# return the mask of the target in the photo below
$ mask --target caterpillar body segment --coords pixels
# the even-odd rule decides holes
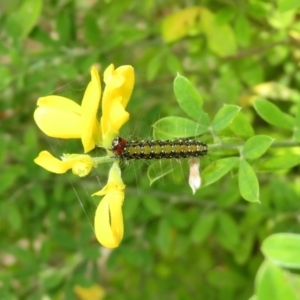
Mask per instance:
[[[121,137],[116,137],[112,142],[112,146],[111,150],[113,151],[115,157],[123,160],[156,159],[170,159],[174,158],[177,159],[182,158],[197,157],[201,156],[206,155],[208,150],[207,145],[203,142],[192,139],[163,140],[149,140],[131,141],[127,141]]]

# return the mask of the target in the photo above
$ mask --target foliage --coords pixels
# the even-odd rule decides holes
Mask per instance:
[[[200,7],[197,1],[145,1],[56,1],[25,0],[4,3],[0,13],[1,30],[0,69],[2,98],[0,103],[1,133],[0,159],[2,166],[0,177],[0,264],[0,299],[40,299],[47,296],[51,299],[102,298],[115,299],[213,299],[300,299],[299,280],[299,192],[300,95],[299,48],[300,36],[299,7],[297,1],[263,1],[253,0],[236,2],[212,0],[204,1]],[[33,160],[41,149],[51,148],[56,156],[81,148],[78,143],[46,138],[34,125],[32,116],[38,96],[60,93],[79,102],[93,63],[103,70],[111,63],[118,65],[129,64],[134,66],[137,79],[133,96],[128,108],[131,118],[124,128],[123,135],[144,138],[151,137],[151,123],[157,138],[200,136],[209,146],[209,155],[201,160],[202,186],[193,197],[187,182],[187,165],[186,161],[147,163],[134,162],[123,166],[123,181],[127,185],[124,205],[125,237],[120,247],[112,251],[100,247],[95,238],[92,222],[97,204],[90,194],[104,186],[109,168],[104,166],[88,178],[80,179],[72,175],[53,175],[34,165]],[[152,183],[150,187],[147,170]]]

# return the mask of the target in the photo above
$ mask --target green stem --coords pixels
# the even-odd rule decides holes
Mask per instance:
[[[229,149],[238,151],[239,149],[240,148],[244,146],[244,142],[238,142],[234,143],[219,143],[209,144],[208,147],[209,151],[215,151]],[[300,147],[300,142],[299,142],[292,140],[284,140],[282,141],[277,141],[273,142],[270,148],[285,148]]]
[[[223,143],[219,142],[218,143],[208,144],[208,149],[209,151],[230,150],[235,150],[239,152],[245,144],[244,142],[227,143]],[[300,142],[299,142],[292,140],[284,140],[282,141],[277,141],[273,142],[270,148],[285,148],[300,147]],[[114,158],[110,156],[104,156],[102,157],[93,157],[93,160],[96,164],[109,163],[116,161],[116,158]]]
[[[300,142],[299,142],[292,140],[284,140],[282,141],[277,141],[273,143],[272,142],[271,148],[277,148],[294,147],[300,147]]]
[[[93,160],[96,164],[109,163],[116,161],[116,158],[114,158],[109,156],[106,156],[102,157],[94,157],[92,158]]]

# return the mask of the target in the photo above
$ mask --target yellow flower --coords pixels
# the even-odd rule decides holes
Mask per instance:
[[[100,127],[96,117],[99,105],[101,93],[101,87],[99,75],[96,68],[92,66],[91,73],[91,80],[85,91],[81,106],[75,102],[67,98],[55,95],[39,98],[37,103],[38,107],[34,113],[34,118],[39,128],[47,135],[52,137],[68,139],[73,138],[81,138],[85,153],[86,153],[93,149],[100,140]]]
[[[102,132],[101,145],[107,149],[111,147],[111,143],[113,139],[119,135],[119,131],[122,126],[129,120],[129,113],[125,109],[131,96],[134,84],[134,71],[132,67],[127,65],[114,69],[114,66],[112,64],[104,71],[104,81],[106,85],[103,95],[102,104],[101,131]]]
[[[54,173],[61,174],[66,172],[67,170],[72,169],[73,173],[81,177],[85,176],[89,173],[92,168],[96,166],[92,159],[89,155],[64,154],[62,157],[62,160],[60,160],[51,155],[48,151],[42,151],[39,155],[34,161],[34,162],[42,167],[47,170]]]
[[[123,237],[124,230],[123,229],[123,222],[122,207],[124,199],[124,194],[125,186],[122,180],[121,176],[121,172],[117,161],[112,166],[109,173],[109,177],[107,185],[101,190],[93,195],[100,196],[104,196],[98,206],[96,212],[94,221],[94,225],[96,236],[99,242],[103,245],[108,248],[113,248],[118,247]]]
[[[134,69],[130,66],[122,66],[116,69],[111,65],[104,71],[104,77],[105,87],[102,99],[102,116],[100,122],[96,119],[101,97],[101,87],[99,75],[96,68],[92,66],[91,75],[91,80],[86,90],[82,101],[81,106],[70,99],[55,95],[46,97],[39,98],[37,103],[38,107],[35,111],[34,118],[40,129],[47,135],[52,137],[68,139],[73,138],[81,138],[85,153],[89,152],[97,145],[106,149],[110,155],[111,143],[113,139],[119,135],[119,129],[129,120],[129,113],[125,110],[133,90],[134,82]],[[123,237],[123,222],[122,207],[124,199],[124,194],[125,186],[121,178],[121,172],[117,161],[115,161],[109,172],[109,177],[107,185],[100,191],[93,195],[104,196],[98,206],[95,215],[95,231],[98,241],[105,246],[109,248],[114,248],[119,245]],[[63,155],[61,160],[54,157],[47,151],[42,151],[34,162],[49,171],[60,174],[72,169],[73,173],[82,176],[86,176],[97,163],[107,162],[115,159],[109,156],[94,158],[87,155],[71,154]]]
[[[102,286],[95,284],[95,285],[88,287],[83,287],[79,285],[75,285],[74,290],[75,293],[79,300],[86,300],[95,299],[100,300],[104,299],[106,292],[105,294],[105,290]]]
[[[111,148],[111,142],[119,133],[120,128],[129,120],[129,114],[125,109],[131,96],[134,84],[134,72],[132,66],[122,66],[116,69],[112,64],[104,71],[104,81],[106,85],[103,95],[102,106],[101,129],[97,118],[97,114],[100,102],[101,94],[101,87],[99,74],[96,68],[92,66],[91,73],[91,80],[86,89],[81,105],[67,98],[55,95],[39,98],[37,103],[38,107],[34,113],[34,118],[39,128],[47,135],[52,137],[68,139],[75,138],[81,138],[85,153],[91,151],[96,145],[101,146],[107,149]]]

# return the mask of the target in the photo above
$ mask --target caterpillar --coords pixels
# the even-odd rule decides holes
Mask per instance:
[[[207,145],[203,142],[197,141],[193,139],[162,140],[151,140],[131,141],[127,141],[121,137],[116,137],[112,142],[112,147],[111,149],[114,154],[114,158],[119,158],[123,160],[154,159],[163,159],[161,158],[169,159],[173,158],[177,159],[180,158],[197,157],[202,156],[206,154],[208,150]]]

